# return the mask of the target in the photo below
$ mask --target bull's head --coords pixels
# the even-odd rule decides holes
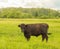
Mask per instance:
[[[27,25],[23,24],[17,26],[20,27],[23,33],[25,30]]]

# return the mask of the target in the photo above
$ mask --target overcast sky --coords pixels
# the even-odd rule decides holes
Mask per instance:
[[[24,8],[28,7],[32,8],[30,7],[35,7],[48,8],[59,9],[60,11],[60,0],[0,0],[0,8],[9,7],[26,7]]]

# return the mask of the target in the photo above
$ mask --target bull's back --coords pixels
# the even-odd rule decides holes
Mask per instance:
[[[44,23],[39,23],[41,24],[28,24],[28,27],[31,28],[37,28],[38,29],[42,27],[49,28],[48,24]]]

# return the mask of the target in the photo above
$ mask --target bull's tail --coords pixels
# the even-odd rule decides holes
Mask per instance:
[[[48,33],[48,35],[51,35],[53,33]]]

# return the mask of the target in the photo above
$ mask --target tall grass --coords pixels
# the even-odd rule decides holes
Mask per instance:
[[[60,49],[60,19],[0,19],[0,49]],[[47,23],[49,25],[49,29],[48,32],[53,34],[47,36],[49,36],[49,39],[47,43],[45,42],[47,41],[42,42],[41,39],[42,39],[41,36],[37,37],[37,38],[34,36],[31,37],[30,41],[27,41],[24,36],[22,32],[21,33],[21,29],[18,27],[19,26],[17,25],[23,23],[27,24],[34,23]]]

